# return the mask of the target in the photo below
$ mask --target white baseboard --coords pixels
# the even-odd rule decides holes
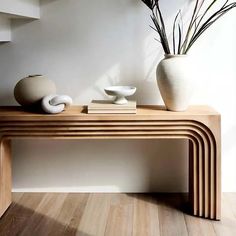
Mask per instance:
[[[77,187],[59,188],[52,188],[54,187],[48,188],[13,188],[12,192],[40,192],[47,193],[45,192],[56,193],[88,193],[92,192],[99,193],[99,192],[104,193],[112,193],[127,192],[127,191],[122,191],[118,188],[114,186],[87,186],[85,187]]]
[[[119,189],[118,187],[112,186],[88,186],[84,187],[78,187],[58,188],[14,188],[13,187],[12,192],[18,193],[16,192],[31,193],[38,193],[36,192],[45,193],[146,193],[150,191],[146,190],[140,191],[129,189]],[[168,191],[168,193],[177,193],[175,192],[174,192]],[[161,193],[160,191],[157,192]]]

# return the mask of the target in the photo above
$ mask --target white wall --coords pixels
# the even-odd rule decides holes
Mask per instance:
[[[0,0],[0,12],[2,13],[12,14],[18,16],[23,16],[35,18],[39,18],[40,14],[39,6],[39,2],[40,0]]]
[[[11,38],[11,23],[9,19],[5,16],[0,16],[0,42],[9,42]]]
[[[161,49],[153,39],[154,34],[149,28],[149,12],[140,0],[41,0],[41,21],[17,21],[12,25],[13,31],[13,43],[0,45],[0,105],[16,104],[12,94],[15,83],[21,78],[29,74],[36,74],[40,73],[55,81],[59,93],[64,93],[72,96],[76,104],[86,104],[92,99],[106,98],[103,92],[103,88],[108,85],[119,84],[131,84],[137,86],[138,90],[135,97],[140,104],[162,104],[155,79],[155,68],[162,55]],[[78,191],[187,191],[187,150],[185,142],[175,141],[151,141],[146,141],[39,141],[14,141],[13,146],[13,184],[15,190]],[[236,191],[236,144],[236,78],[236,15],[234,11],[219,22],[204,36],[190,53],[199,62],[196,71],[199,75],[192,103],[208,104],[214,107],[222,113],[223,175],[223,191]],[[168,21],[172,20],[177,8],[183,5],[184,0],[165,1],[164,8]]]

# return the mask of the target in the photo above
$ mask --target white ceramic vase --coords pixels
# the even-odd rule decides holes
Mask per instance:
[[[162,97],[164,102],[167,109],[171,111],[184,111],[188,108],[192,93],[193,93],[193,80],[195,71],[192,69],[193,65],[190,59],[187,55],[166,55],[164,59],[161,61],[157,67],[157,81],[160,91]]]

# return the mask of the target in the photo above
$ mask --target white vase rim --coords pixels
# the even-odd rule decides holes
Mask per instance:
[[[42,77],[44,75],[38,74],[34,74],[30,75],[27,77],[26,78],[38,77]]]
[[[177,58],[188,57],[188,55],[186,54],[166,54],[164,55],[166,59],[171,58]]]

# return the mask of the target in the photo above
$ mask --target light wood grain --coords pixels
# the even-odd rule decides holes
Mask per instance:
[[[134,198],[133,225],[133,236],[141,236],[145,235],[154,236],[161,236],[160,227],[158,209],[158,203],[155,197],[156,196],[148,196],[144,194],[133,194]]]
[[[120,235],[143,236],[154,236],[158,235],[169,236],[180,236],[184,235],[193,236],[236,236],[236,219],[235,215],[236,209],[236,194],[224,193],[222,200],[222,221],[214,221],[189,215],[185,210],[185,206],[187,198],[181,194],[65,194],[25,193],[20,198],[14,194],[15,204],[11,206],[7,212],[0,220],[0,235],[9,236],[33,236],[73,236],[77,235],[84,236],[95,236],[99,235],[110,236]]]
[[[224,194],[222,200],[222,216],[223,216],[221,221],[217,221],[213,222],[214,231],[215,231],[217,235],[236,235],[236,221],[235,223],[236,217],[236,194],[228,193],[226,194]]]
[[[86,106],[73,106],[68,109],[64,112],[56,115],[49,115],[41,114],[36,112],[32,113],[33,112],[23,110],[20,106],[4,107],[0,107],[0,119],[4,121],[13,120],[18,121],[17,116],[21,116],[20,120],[36,120],[40,119],[48,121],[63,120],[69,120],[73,121],[78,120],[84,120],[88,121],[89,120],[93,121],[102,120],[135,120],[133,119],[141,120],[139,119],[146,120],[148,114],[150,120],[156,120],[157,115],[164,120],[169,117],[171,114],[177,117],[196,116],[200,116],[198,117],[205,116],[218,115],[220,114],[208,106],[190,106],[188,110],[183,112],[171,112],[166,110],[164,106],[154,106],[146,105],[144,106],[138,106],[137,113],[133,115],[127,114],[108,114],[110,115],[104,114],[98,114],[100,115],[92,114],[87,114],[86,110]]]
[[[186,215],[185,214],[186,228],[187,226],[188,235],[191,236],[199,236],[197,235],[206,236],[216,236],[216,234],[213,226],[212,221],[204,219],[200,219],[192,216]]]
[[[39,193],[35,193],[31,194],[31,193],[24,194],[14,193],[13,197],[14,201],[14,203],[6,213],[4,216],[0,221],[0,232],[5,232],[4,236],[5,235],[15,236],[18,235],[23,231],[30,221],[31,217],[35,214],[35,210],[38,206],[42,199],[45,194]]]
[[[159,221],[160,227],[160,231],[161,235],[166,235],[187,236],[188,234],[183,212],[179,210],[182,208],[180,207],[181,199],[180,195],[176,194],[172,194],[166,201],[166,196],[164,195],[160,195],[157,200],[159,202],[158,209]]]
[[[67,195],[68,194],[53,194],[47,193],[41,201],[40,203],[35,210],[34,214],[31,217],[27,225],[24,229],[21,234],[24,235],[48,235],[50,232],[53,226],[50,219],[52,219],[56,218],[59,214],[64,202]]]
[[[105,234],[107,236],[112,236],[110,235],[117,236],[121,236],[119,235],[126,236],[132,236],[133,213],[133,211],[134,204],[133,203],[133,199],[131,196],[123,194],[113,194],[111,195],[110,208],[107,221],[107,222]]]
[[[89,194],[79,194],[71,193],[69,194],[68,194],[63,204],[57,217],[53,218],[56,220],[52,223],[51,231],[47,234],[50,236],[54,236],[55,235],[59,236],[76,235],[78,227],[84,211],[87,201]]]
[[[104,194],[106,195],[101,194],[97,194],[93,193],[95,194],[90,194],[80,223],[78,229],[77,236],[80,236],[81,232],[86,235],[92,235],[101,236],[105,234],[106,226],[108,219],[109,212],[111,200],[111,194]]]
[[[41,138],[54,139],[155,139],[186,139],[190,140],[189,167],[189,191],[192,213],[197,216],[213,219],[220,219],[221,213],[221,154],[220,115],[213,109],[207,106],[193,106],[184,112],[174,112],[166,111],[162,106],[140,106],[137,110],[137,114],[133,115],[121,114],[116,115],[112,114],[86,114],[86,107],[75,106],[60,114],[54,115],[47,115],[23,111],[21,107],[0,107],[0,135],[11,139],[16,138],[20,139],[24,138],[37,139]],[[9,165],[7,164],[10,160],[7,149],[7,145],[2,142],[2,165],[8,165],[1,173],[5,176],[2,180],[1,184],[3,189],[10,185],[11,179]],[[3,212],[9,202],[2,199],[9,199],[7,193],[3,191],[0,195],[0,208]]]
[[[11,194],[12,185],[11,160],[11,151],[10,147],[11,143],[10,140],[5,139],[1,138],[3,139],[0,139],[0,217],[2,216],[11,203],[12,199]]]
[[[77,197],[77,201],[76,199],[77,204],[74,204],[73,202],[74,208],[75,210],[71,219],[70,222],[66,228],[65,232],[61,235],[65,236],[76,235],[77,232],[78,234],[78,228],[84,212],[85,207],[86,207],[89,195],[90,194],[82,194],[80,193],[78,198],[78,194],[75,194],[74,197]]]

